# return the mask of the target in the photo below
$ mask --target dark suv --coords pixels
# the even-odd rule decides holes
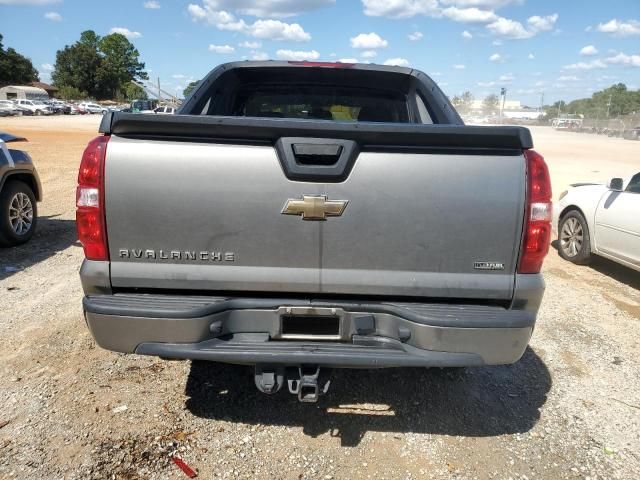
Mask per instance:
[[[8,148],[7,144],[13,142],[26,141],[24,137],[19,137],[0,131],[0,247],[14,246],[27,242],[34,233],[37,221],[37,202],[41,200],[42,191],[39,177],[30,156],[24,151]]]

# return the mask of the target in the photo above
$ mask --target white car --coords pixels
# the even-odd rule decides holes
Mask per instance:
[[[162,106],[155,109],[154,108],[154,113],[159,114],[175,114],[176,110],[175,108],[167,106]]]
[[[22,115],[23,111],[16,106],[12,101],[8,100],[0,100],[0,116],[9,115]]]
[[[37,100],[18,99],[14,101],[16,106],[21,109],[35,115],[48,115],[53,113],[52,109],[48,105],[41,101]]]
[[[593,253],[610,259],[640,272],[640,172],[629,179],[613,178],[606,184],[573,184],[570,189],[560,195],[558,207],[558,249],[561,257],[577,264],[588,264]]]
[[[98,104],[86,102],[85,102],[78,104],[78,108],[86,112],[91,113],[96,113],[103,114],[107,112],[107,109]]]

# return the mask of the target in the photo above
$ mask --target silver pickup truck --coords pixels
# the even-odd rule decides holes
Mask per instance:
[[[97,343],[108,350],[172,358],[255,365],[255,383],[262,392],[274,393],[284,386],[304,401],[315,401],[328,387],[326,367],[456,367],[516,363],[530,340],[545,285],[539,271],[550,241],[551,193],[548,171],[526,128],[465,126],[445,95],[427,75],[414,69],[373,65],[270,61],[229,63],[217,67],[202,80],[177,114],[164,116],[106,113],[98,137],[87,146],[80,168],[77,198],[77,229],[87,257],[81,268],[86,321]]]

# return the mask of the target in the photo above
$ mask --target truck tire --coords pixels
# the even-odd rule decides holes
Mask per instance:
[[[582,214],[577,210],[571,210],[562,217],[559,224],[558,232],[558,249],[560,256],[564,259],[576,264],[585,265],[591,261],[590,236],[586,220]]]
[[[43,114],[44,113],[40,110],[36,110],[35,115],[38,116],[42,116]]]
[[[5,247],[15,246],[25,243],[33,236],[37,222],[37,205],[34,193],[28,185],[20,181],[8,181],[0,193],[0,246]]]

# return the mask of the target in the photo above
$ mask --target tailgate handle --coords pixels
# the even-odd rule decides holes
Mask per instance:
[[[342,145],[330,144],[321,144],[295,143],[292,146],[296,162],[303,165],[334,165],[338,160],[343,149]]]
[[[288,179],[300,181],[333,182],[341,182],[347,178],[359,153],[358,145],[352,140],[324,138],[294,137],[281,137],[275,144],[275,148],[284,173]]]

